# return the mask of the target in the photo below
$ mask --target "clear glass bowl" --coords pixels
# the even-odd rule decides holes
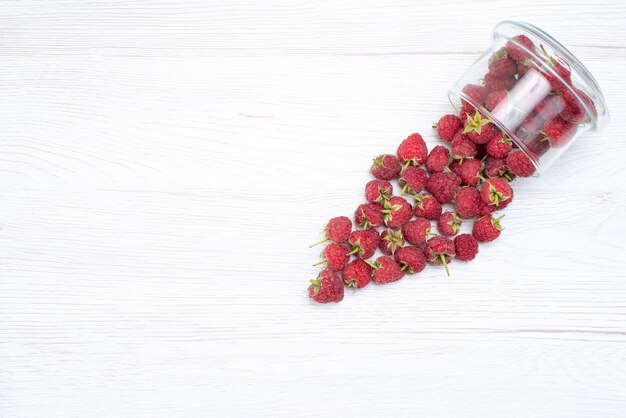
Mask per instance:
[[[448,92],[451,103],[464,115],[472,117],[479,111],[512,139],[516,146],[527,154],[537,169],[537,173],[542,174],[581,136],[589,130],[601,130],[609,123],[609,113],[599,85],[583,64],[562,45],[549,35],[535,26],[523,22],[503,21],[495,26],[491,46],[469,69]]]

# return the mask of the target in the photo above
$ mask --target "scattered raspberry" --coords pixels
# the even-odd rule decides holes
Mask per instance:
[[[440,145],[436,145],[431,151],[426,160],[425,165],[429,173],[441,172],[448,166],[450,159],[450,154],[449,150],[445,147]]]
[[[512,173],[519,177],[529,177],[533,175],[535,171],[535,167],[527,155],[521,151],[517,151],[510,153],[506,160],[506,163]]]
[[[457,190],[461,184],[461,180],[458,176],[451,172],[438,172],[440,173],[435,173],[430,176],[426,185],[426,189],[441,203],[447,203],[452,201]]]
[[[472,117],[467,119],[465,123],[465,127],[462,132],[467,136],[467,138],[477,144],[486,144],[492,139],[495,133],[495,126],[485,117],[484,117],[477,111]]]
[[[484,182],[480,190],[481,198],[484,203],[488,205],[491,205],[499,209],[503,209],[512,202],[514,195],[513,191],[506,180],[499,178],[490,178]]]
[[[477,216],[481,217],[492,213],[497,209],[495,206],[486,204],[481,199],[479,205]]]
[[[484,77],[485,90],[488,92],[492,92],[506,90],[506,91],[511,90],[517,81],[516,76],[509,76],[501,77],[495,74],[491,72],[486,73]]]
[[[381,233],[380,239],[379,246],[383,254],[388,255],[394,254],[397,249],[403,246],[405,242],[402,231],[399,229],[394,229],[388,228]]]
[[[368,203],[359,205],[355,213],[355,223],[359,226],[365,229],[372,228],[376,228],[380,227],[383,223],[383,218],[382,207],[380,203]]]
[[[377,259],[375,263],[371,265],[373,270],[372,277],[373,281],[378,284],[384,284],[396,281],[401,279],[406,274],[402,270],[400,266],[389,256],[382,256]]]
[[[452,236],[456,235],[459,231],[462,223],[461,218],[455,213],[445,211],[439,218],[437,224],[438,229],[441,234],[447,236]]]
[[[535,53],[535,46],[532,40],[531,40],[525,35],[517,35],[510,40],[506,43],[506,47],[509,57],[514,60],[519,62],[520,61],[526,60],[531,58],[531,53]]]
[[[508,99],[508,92],[505,90],[496,90],[498,91],[493,91],[486,97],[485,102],[485,107],[491,111],[497,107],[500,103]]]
[[[371,174],[378,179],[385,180],[389,180],[394,179],[398,177],[402,168],[401,164],[395,156],[387,154],[381,155],[374,159],[373,163],[370,169]]]
[[[551,147],[555,148],[563,146],[573,137],[576,132],[577,127],[569,122],[559,117],[553,119],[545,124],[543,129],[544,135],[544,139],[550,143]]]
[[[497,51],[490,57],[488,65],[489,71],[491,73],[495,76],[500,78],[507,77],[515,76],[517,73],[517,65],[515,61],[509,57],[506,48],[502,48]]]
[[[482,105],[487,92],[483,86],[469,84],[464,87],[462,91],[473,104],[467,101],[462,100],[463,106],[467,111],[472,111],[475,109],[474,106]]]
[[[502,134],[498,135],[491,139],[492,140],[486,144],[486,150],[488,154],[495,158],[505,158],[510,152],[512,148],[512,140],[501,133]]]
[[[408,246],[399,248],[395,255],[395,261],[401,266],[401,270],[409,274],[412,274],[420,272],[425,268],[426,264],[426,260],[421,249],[421,248],[413,246]]]
[[[478,146],[472,141],[463,133],[459,132],[454,138],[451,143],[452,155],[454,159],[462,160],[476,157],[478,153]]]
[[[402,228],[402,233],[406,242],[407,242],[413,245],[422,245],[426,243],[427,239],[431,233],[431,225],[429,220],[424,218],[417,218],[406,223]]]
[[[435,197],[429,194],[421,194],[416,197],[416,203],[414,207],[414,213],[416,217],[425,218],[431,220],[437,220],[442,211],[442,207]]]
[[[345,243],[348,239],[352,230],[352,221],[347,216],[341,216],[330,219],[326,226],[324,230],[325,239],[324,239],[308,247],[311,248],[327,241],[330,241],[338,243]]]
[[[454,137],[463,127],[463,123],[460,118],[453,114],[449,114],[441,117],[437,123],[432,126],[436,129],[440,138],[447,142],[451,142]]]
[[[322,260],[314,265],[326,265],[329,270],[338,271],[342,270],[349,261],[350,257],[350,252],[351,250],[349,245],[344,243],[341,244],[337,243],[329,243],[322,252]]]
[[[422,191],[428,179],[428,175],[424,169],[413,166],[409,166],[402,170],[401,176],[398,181],[402,189],[402,194],[406,194],[413,195],[417,194]]]
[[[470,261],[474,259],[478,252],[479,245],[477,241],[472,234],[461,234],[454,239],[455,249],[456,255],[456,259],[463,261]]]
[[[319,273],[316,279],[312,280],[308,290],[309,297],[315,301],[320,303],[339,302],[344,298],[344,286],[339,276],[336,272],[326,269]]]
[[[366,184],[365,191],[365,197],[368,202],[376,202],[381,203],[383,202],[393,195],[393,189],[392,184],[385,180],[375,179],[370,181]]]
[[[413,207],[403,198],[398,196],[394,196],[384,203],[382,212],[384,213],[384,221],[385,225],[391,228],[398,228],[400,227],[410,220],[413,215]]]
[[[499,222],[504,215],[494,219],[491,215],[487,215],[475,221],[473,227],[472,234],[478,242],[487,242],[492,241],[499,237],[501,232],[503,228],[501,226]]]
[[[447,238],[441,236],[437,236],[428,240],[427,244],[424,248],[424,255],[426,260],[436,265],[443,264],[447,274],[449,277],[448,263],[456,256],[454,242]]]
[[[470,159],[459,163],[457,171],[458,171],[458,176],[461,180],[462,184],[475,187],[479,184],[480,180],[481,174],[480,174],[483,169],[483,164],[481,160],[477,159]]]
[[[379,232],[375,229],[369,229],[365,230],[357,230],[352,232],[348,241],[352,248],[351,252],[357,257],[363,259],[368,259],[373,256],[379,244],[380,236]]]
[[[477,215],[482,202],[479,191],[473,187],[462,187],[457,193],[455,199],[455,209],[460,217],[468,219],[473,218]]]
[[[342,278],[345,284],[349,287],[358,288],[362,288],[368,284],[369,284],[371,279],[372,269],[369,264],[364,261],[360,259],[356,259],[345,266],[342,272]]]
[[[508,167],[505,159],[500,159],[489,156],[485,159],[484,166],[484,172],[486,176],[490,178],[507,176],[508,172]]]
[[[404,140],[402,141],[397,150],[398,159],[403,163],[410,163],[417,166],[425,162],[428,154],[428,150],[425,142],[420,134],[416,133],[410,135]]]

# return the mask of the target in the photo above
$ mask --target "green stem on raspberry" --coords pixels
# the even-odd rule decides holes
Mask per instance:
[[[358,245],[354,247],[348,254],[348,255],[352,255],[358,253],[361,249]]]
[[[411,164],[411,160],[407,160],[404,165],[404,168],[410,167],[408,166]]]
[[[315,279],[311,279],[310,282],[315,286],[320,286],[321,284],[321,282]]]
[[[309,248],[312,248],[325,242],[329,240],[330,239],[326,238],[322,240],[309,246]]]
[[[401,194],[405,194],[405,193],[408,188],[408,183],[405,183],[403,187],[402,186]]]
[[[321,265],[326,263],[326,260],[322,260],[316,263],[312,265],[315,266]]]
[[[445,270],[447,274],[447,276],[450,276],[449,270],[447,264],[444,254],[439,254],[441,261],[444,266]]]
[[[373,269],[374,269],[374,270],[379,268],[379,266],[366,260],[362,260],[367,264]]]

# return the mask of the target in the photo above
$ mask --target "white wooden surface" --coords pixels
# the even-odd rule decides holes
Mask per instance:
[[[1,418],[72,417],[460,417],[626,417],[626,189],[624,172],[625,138],[626,6],[621,2],[517,1],[499,2],[439,1],[343,2],[79,1],[7,1],[0,3],[0,412]],[[614,121],[602,135],[579,142],[544,178],[516,182],[516,201],[507,211],[501,240],[481,248],[479,258],[469,265],[453,264],[451,279],[435,268],[389,286],[371,286],[330,307],[309,303],[304,292],[318,251],[308,249],[329,216],[351,213],[361,199],[370,159],[380,152],[393,152],[398,141],[417,130],[436,143],[429,124],[450,110],[445,91],[486,46],[494,23],[504,18],[527,20],[547,30],[577,54],[602,84]]]

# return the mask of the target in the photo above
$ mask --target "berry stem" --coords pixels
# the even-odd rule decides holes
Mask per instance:
[[[322,260],[316,263],[312,265],[315,266],[321,265],[326,263],[326,260]]]
[[[441,260],[446,272],[447,276],[450,276],[449,270],[447,264],[446,259],[444,254],[439,254]]]
[[[326,238],[320,241],[309,246],[309,248],[312,248],[323,243],[327,241],[329,241],[329,240],[326,236]]]

